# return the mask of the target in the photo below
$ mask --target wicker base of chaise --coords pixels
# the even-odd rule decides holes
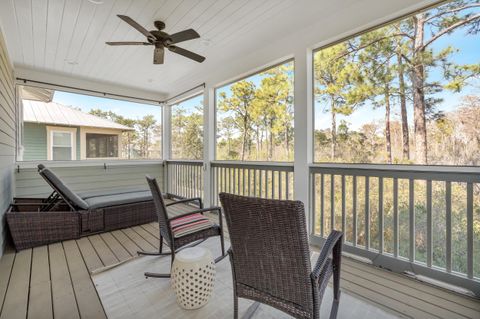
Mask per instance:
[[[10,207],[6,215],[7,222],[12,240],[16,250],[20,250],[53,243],[65,240],[76,239],[96,233],[104,232],[152,222],[157,220],[153,201],[141,202],[116,206],[88,211],[69,211],[67,207],[60,205],[53,211],[44,212],[40,211],[42,203],[42,199],[14,199],[14,203]]]

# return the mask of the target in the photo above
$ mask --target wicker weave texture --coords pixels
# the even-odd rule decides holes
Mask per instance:
[[[335,318],[339,295],[339,279],[342,233],[333,231],[323,248],[314,270],[311,269],[310,256],[304,206],[302,202],[296,201],[264,199],[221,193],[220,198],[226,219],[231,241],[230,257],[234,284],[234,317],[238,318],[238,297],[246,298],[264,303],[283,311],[297,318],[318,318],[320,305],[325,289],[330,278],[334,275],[334,306],[331,311]]]

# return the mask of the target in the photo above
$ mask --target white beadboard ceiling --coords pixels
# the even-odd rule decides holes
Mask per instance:
[[[363,14],[357,11],[359,1],[365,3],[365,10],[376,10],[375,4],[383,3],[383,11],[387,3],[391,3],[391,14],[419,1],[409,0],[397,1],[389,0],[215,0],[87,0],[0,0],[0,23],[4,31],[9,51],[16,68],[70,77],[171,95],[186,87],[203,83],[205,75],[220,68],[228,68],[228,61],[236,61],[271,41],[285,37],[325,18],[330,18],[337,13],[351,10],[352,15]],[[180,46],[206,56],[207,60],[200,64],[167,51],[164,65],[152,65],[153,48],[141,46],[112,47],[105,45],[105,41],[144,41],[143,36],[117,17],[117,13],[128,15],[151,31],[154,19],[166,22],[165,32],[172,33],[193,27],[202,38],[182,43]]]

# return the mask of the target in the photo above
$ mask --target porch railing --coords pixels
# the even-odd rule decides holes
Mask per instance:
[[[165,161],[166,167],[167,184],[166,186],[168,192],[179,196],[188,198],[197,197],[203,198],[204,194],[204,177],[203,162],[201,161],[190,160],[186,161],[182,160],[169,160]]]
[[[236,162],[228,161],[215,161],[211,163],[212,169],[212,200],[215,205],[219,204],[218,194],[222,192],[226,192],[240,195],[262,197],[263,198],[288,199],[293,199],[293,163]]]
[[[469,167],[421,166],[408,166],[321,164],[310,167],[310,176],[312,188],[311,201],[312,241],[322,243],[332,229],[342,230],[345,234],[345,250],[370,259],[374,264],[399,272],[413,272],[466,288],[480,296],[480,169]]]

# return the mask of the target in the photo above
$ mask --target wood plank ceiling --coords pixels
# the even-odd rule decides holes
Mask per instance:
[[[340,10],[347,10],[359,0],[338,0],[334,1],[318,0],[0,0],[0,23],[5,34],[7,45],[15,66],[29,70],[46,71],[79,78],[128,86],[155,92],[171,94],[188,83],[194,85],[203,82],[202,74],[243,56],[259,48],[265,43],[298,31]],[[206,56],[207,60],[200,64],[167,51],[164,65],[152,65],[153,47],[112,47],[105,45],[105,41],[144,41],[143,36],[118,18],[117,14],[129,15],[148,29],[153,29],[153,20],[163,20],[166,24],[165,32],[172,33],[189,28],[196,29],[202,38],[180,44],[185,48]]]

